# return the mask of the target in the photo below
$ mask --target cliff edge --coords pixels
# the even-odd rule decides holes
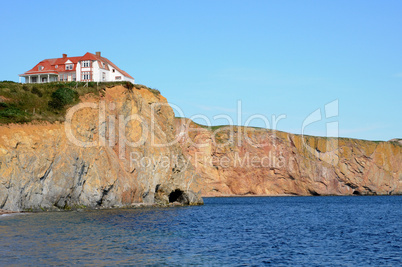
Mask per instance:
[[[176,118],[176,124],[178,131],[185,129],[188,134],[182,132],[180,141],[183,151],[202,178],[202,196],[260,195],[383,195],[402,194],[402,145],[394,140],[387,142],[377,142],[343,138],[330,138],[294,135],[288,133],[263,129],[240,127],[205,127],[183,118]]]
[[[202,204],[202,200],[197,192],[198,176],[183,154],[178,143],[167,146],[159,145],[168,143],[175,139],[174,122],[174,113],[163,96],[146,89],[126,88],[122,86],[115,86],[104,90],[100,96],[89,94],[81,97],[81,103],[69,108],[65,122],[45,123],[13,124],[0,125],[0,209],[17,211],[22,210],[52,210],[85,207],[89,208],[130,206],[141,203],[166,205],[175,202],[192,205]]]

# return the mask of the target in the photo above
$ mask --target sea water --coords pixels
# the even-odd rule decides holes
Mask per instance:
[[[228,265],[294,265],[317,266],[323,265],[398,266],[402,265],[402,196],[370,196],[320,197],[251,197],[205,198],[205,206],[161,208],[101,210],[78,212],[59,212],[35,213],[0,217],[0,265],[114,265],[118,264],[131,265],[159,265],[176,266],[199,265],[215,266]]]

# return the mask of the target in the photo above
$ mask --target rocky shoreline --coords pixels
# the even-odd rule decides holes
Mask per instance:
[[[0,209],[0,216],[2,215],[11,214],[20,213],[22,212],[14,211]]]
[[[39,209],[24,211],[15,211],[0,209],[0,216],[4,215],[13,214],[29,213],[46,212],[62,212],[85,211],[97,210],[120,209],[131,209],[154,208],[164,208],[183,207],[188,206],[188,204],[184,204],[180,202],[176,201],[175,202],[166,204],[164,203],[133,203],[132,205],[122,206],[107,207],[87,208],[83,207],[79,208],[65,209],[59,209],[55,207],[54,208],[46,209]],[[197,205],[201,205],[203,204],[199,204]]]

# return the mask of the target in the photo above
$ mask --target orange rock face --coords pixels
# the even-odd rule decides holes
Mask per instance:
[[[65,122],[52,124],[47,123],[35,124],[6,125],[0,126],[0,209],[15,210],[66,209],[83,206],[92,208],[128,206],[144,202],[149,204],[158,203],[165,204],[179,200],[186,204],[198,204],[203,202],[193,190],[197,189],[197,176],[192,167],[186,162],[181,149],[177,143],[170,146],[159,146],[153,144],[165,144],[174,140],[174,113],[163,96],[151,92],[146,89],[137,89],[129,90],[121,86],[107,89],[101,97],[86,95],[81,103],[69,109]],[[168,199],[173,191],[177,199]]]
[[[202,196],[254,195],[368,195],[372,194],[385,195],[402,193],[402,147],[396,142],[375,142],[342,138],[338,139],[295,135],[282,132],[259,129],[239,127],[225,127],[212,130],[201,127],[186,119],[176,118],[176,125],[177,131],[181,131],[179,141],[184,152],[202,178]]]

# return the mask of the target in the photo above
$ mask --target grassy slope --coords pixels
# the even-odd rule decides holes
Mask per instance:
[[[57,82],[37,84],[22,84],[9,81],[0,82],[0,124],[17,123],[21,123],[33,121],[47,121],[52,122],[59,121],[63,121],[65,113],[70,104],[58,110],[57,110],[49,106],[49,103],[52,99],[53,92],[60,88],[69,88],[77,92],[79,96],[91,93],[97,95],[101,95],[105,88],[117,85],[122,85],[129,89],[136,88],[136,89],[145,88],[156,94],[160,94],[158,90],[149,88],[143,85],[137,84],[134,85],[128,82],[107,82],[101,83],[91,82],[87,83],[81,82]]]

